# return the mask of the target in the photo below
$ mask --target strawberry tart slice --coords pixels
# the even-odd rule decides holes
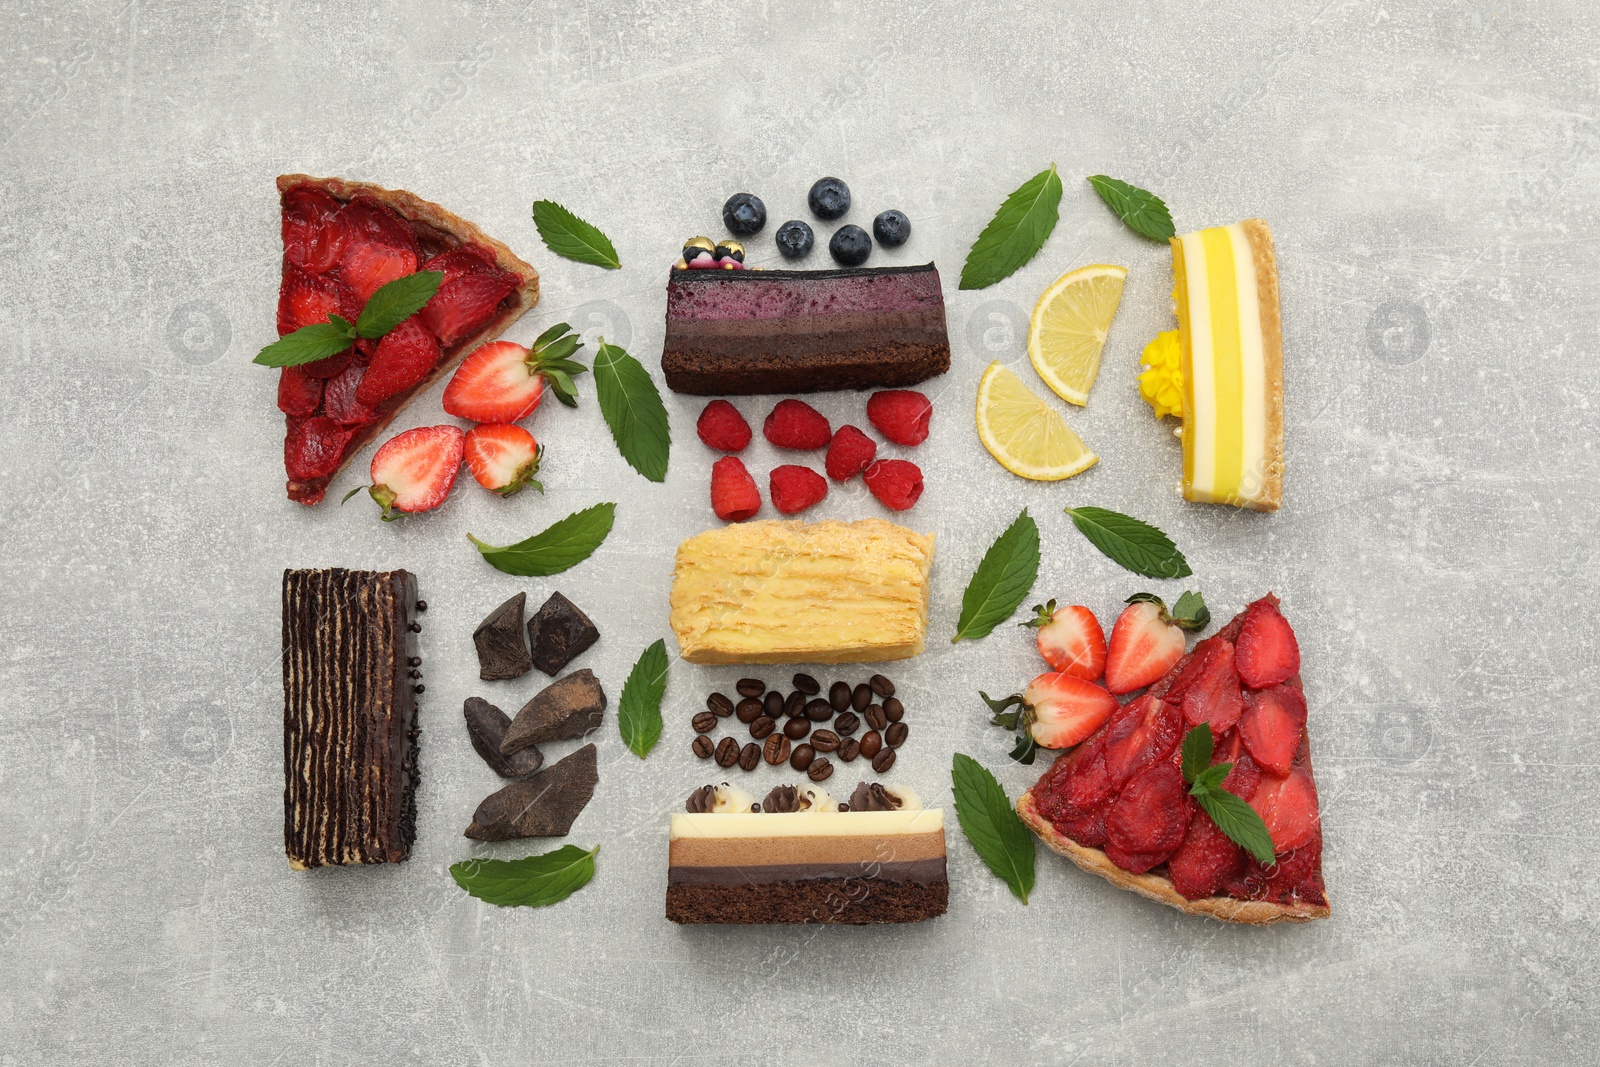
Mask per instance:
[[[475,225],[411,193],[364,183],[296,174],[279,176],[284,250],[277,325],[280,336],[326,321],[331,313],[355,322],[369,298],[386,284],[425,269],[443,274],[439,289],[422,309],[378,340],[359,339],[345,352],[309,363],[281,368],[277,404],[287,418],[285,449],[288,497],[309,506],[321,501],[331,480],[358,450],[382,430],[411,399],[457,363],[465,353],[495,337],[539,300],[537,271]]]
[[[1117,885],[1187,912],[1238,923],[1304,922],[1330,915],[1321,869],[1322,845],[1319,806],[1311,762],[1296,638],[1271,594],[1255,602],[1215,635],[1202,641],[1140,695],[1123,705],[1076,748],[1062,755],[1017,804],[1018,814],[1050,848]],[[1273,862],[1265,863],[1236,844],[1197,802],[1184,773],[1182,751],[1187,733],[1206,723],[1215,741],[1210,765],[1231,764],[1220,786],[1252,807],[1270,834]]]

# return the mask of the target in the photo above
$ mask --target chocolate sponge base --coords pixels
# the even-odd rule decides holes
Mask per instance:
[[[666,900],[666,918],[679,924],[864,924],[917,922],[946,913],[948,905],[948,880],[924,883],[891,881],[878,878],[851,878],[843,879],[813,879],[732,885],[685,884],[668,885]]]

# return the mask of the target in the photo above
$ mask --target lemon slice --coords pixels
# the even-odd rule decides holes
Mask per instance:
[[[997,360],[986,369],[979,383],[976,407],[977,428],[981,441],[996,460],[1010,472],[1032,480],[1053,481],[1074,476],[1094,465],[1099,459],[1066,424],[1059,413],[1027,388],[1017,375]]]
[[[1031,316],[1028,340],[1029,357],[1040,376],[1061,398],[1079,406],[1087,404],[1088,393],[1097,376],[1102,351],[1122,295],[1127,269],[1121,266],[1097,264],[1070,271],[1053,282],[1040,297]]]

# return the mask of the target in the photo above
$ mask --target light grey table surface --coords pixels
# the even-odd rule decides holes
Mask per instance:
[[[1597,14],[1583,2],[996,5],[424,4],[263,3],[7,5],[0,82],[3,566],[0,576],[0,1064],[694,1063],[785,1064],[1596,1063],[1599,745],[1595,738],[1596,292]],[[588,388],[577,412],[549,406],[528,422],[548,448],[544,494],[498,500],[466,480],[439,512],[385,525],[366,499],[336,505],[366,470],[363,454],[315,510],[285,501],[274,374],[249,362],[272,334],[280,248],[274,175],[303,170],[407,187],[478,222],[539,267],[544,299],[510,336],[525,341],[559,319],[626,345],[657,373],[668,263],[738,189],[761,194],[773,219],[750,261],[777,263],[770,235],[823,173],[851,183],[857,222],[894,205],[914,220],[910,244],[872,263],[939,263],[955,365],[937,381],[925,496],[904,522],[939,535],[929,652],[895,669],[913,733],[893,776],[947,807],[952,751],[979,756],[1016,796],[1040,770],[1011,765],[975,694],[1019,688],[1040,664],[1016,627],[952,647],[962,585],[989,541],[1026,505],[1045,535],[1037,593],[1112,612],[1146,583],[1096,555],[1060,509],[1093,502],[1157,521],[1188,551],[1193,580],[1221,618],[1274,589],[1300,634],[1322,801],[1333,920],[1304,927],[1244,930],[1185,916],[1119,891],[1040,849],[1036,893],[1025,908],[982,865],[950,820],[950,914],[911,928],[678,928],[662,919],[667,814],[713,771],[688,755],[690,712],[742,671],[674,666],[661,746],[643,763],[603,730],[600,787],[570,840],[602,846],[594,883],[556,908],[501,910],[465,897],[446,872],[454,860],[542,851],[542,841],[478,846],[459,832],[496,780],[468,747],[458,708],[473,693],[514,709],[536,682],[478,683],[470,629],[511,592],[562,590],[594,615],[605,637],[585,658],[615,695],[639,650],[663,635],[673,547],[707,525],[708,453],[693,436],[700,400],[667,394],[676,446],[665,485],[646,484],[617,457]],[[410,567],[428,600],[420,836],[405,866],[291,873],[282,856],[279,583],[285,566]],[[1177,443],[1145,411],[1132,382],[1142,344],[1170,324],[1168,252],[1125,231],[1081,178],[1100,171],[1158,190],[1184,229],[1265,216],[1278,235],[1286,335],[1288,480],[1283,511],[1269,518],[1181,502]],[[982,367],[1000,358],[1033,382],[1018,327],[1049,279],[1091,261],[1132,271],[1090,406],[1066,414],[1103,461],[1066,484],[1028,484],[1001,471],[976,442],[970,409]],[[956,290],[964,252],[1006,193],[1052,161],[1066,178],[1059,228],[1036,260],[991,290]],[[599,499],[619,502],[617,529],[595,558],[555,580],[518,580],[484,566],[463,535],[512,541]],[[612,273],[554,258],[539,243],[528,208],[540,196],[560,201],[609,231],[626,266]],[[858,488],[834,492],[815,516],[883,514]],[[442,421],[437,387],[406,410],[396,429]],[[861,396],[819,399],[835,423],[863,419]],[[762,441],[747,456],[758,475],[775,461]]]

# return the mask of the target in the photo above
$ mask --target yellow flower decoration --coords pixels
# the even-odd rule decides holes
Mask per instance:
[[[1167,416],[1181,418],[1183,414],[1183,380],[1178,332],[1174,330],[1160,333],[1144,348],[1142,356],[1143,373],[1139,375],[1140,394],[1149,405],[1158,419]]]

